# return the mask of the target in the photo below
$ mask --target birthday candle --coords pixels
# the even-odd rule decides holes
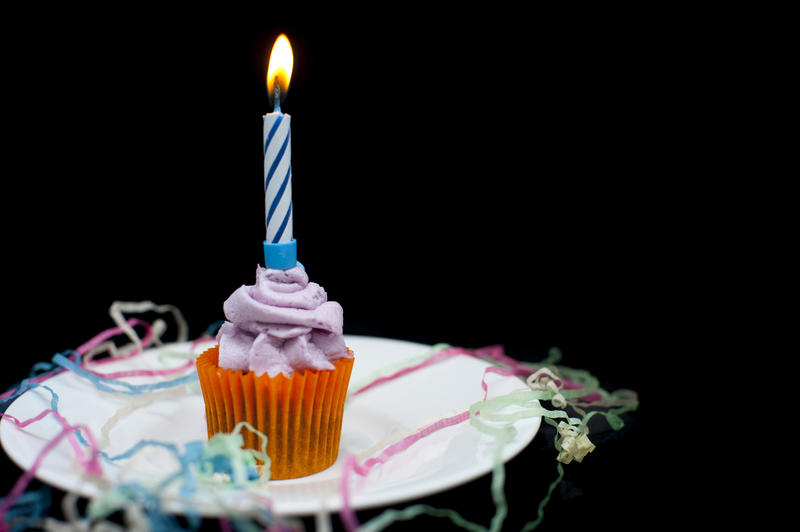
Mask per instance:
[[[290,126],[291,116],[278,111],[266,114],[263,118],[264,152],[264,172],[266,223],[266,242],[277,243],[289,242],[292,238],[292,211],[291,130]]]
[[[280,108],[281,101],[287,92],[293,65],[293,59],[291,47],[285,35],[280,35],[275,43],[270,56],[267,74],[267,90],[273,104],[273,112],[263,116],[265,209],[266,213],[266,242],[273,244],[291,242],[293,228],[292,213],[291,128],[291,116],[282,112]]]

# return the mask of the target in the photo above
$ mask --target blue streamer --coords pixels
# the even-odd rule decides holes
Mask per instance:
[[[159,483],[156,489],[149,489],[137,482],[119,485],[114,488],[114,498],[119,506],[112,509],[121,510],[128,503],[136,504],[143,512],[151,530],[170,532],[197,531],[202,524],[202,518],[192,506],[191,497],[198,488],[199,482],[198,474],[221,473],[230,475],[233,471],[232,457],[221,455],[205,456],[207,443],[199,440],[186,443],[182,450],[174,443],[155,440],[140,440],[125,451],[112,456],[103,451],[97,452],[100,458],[112,463],[131,458],[144,449],[155,447],[164,449],[174,456],[179,466],[177,470]],[[46,374],[66,370],[70,371],[92,383],[94,387],[101,391],[131,395],[136,395],[196,382],[199,378],[195,372],[167,381],[136,385],[117,379],[95,375],[80,366],[81,356],[75,350],[57,354],[49,361],[34,364],[28,377],[12,388],[13,393],[0,401],[0,412],[4,412],[13,401],[27,391],[39,388],[49,393],[49,409],[58,412],[60,396],[49,386],[32,381]],[[3,525],[13,532],[27,530],[46,515],[51,503],[51,489],[47,486],[37,491],[28,491],[18,497],[5,513]],[[184,522],[165,512],[159,501],[159,493],[174,482],[179,482],[179,494],[184,500]],[[246,467],[246,482],[256,481],[259,477],[256,468]],[[89,443],[79,429],[72,432],[83,447],[89,448]],[[213,335],[223,322],[219,321],[209,326],[207,333]],[[266,510],[261,518],[271,520],[275,519]],[[57,418],[61,426],[65,428],[65,422]],[[76,361],[70,360],[71,355],[75,355]]]
[[[205,332],[203,336],[212,337],[216,337],[219,330],[224,322],[224,320],[219,320],[209,325]]]
[[[30,382],[30,379],[24,379],[20,384],[14,394],[2,400],[0,407],[0,411],[5,412],[8,406],[19,396],[29,390],[37,388],[42,388],[50,392],[51,396],[50,405],[50,409],[54,410],[58,410],[58,396],[56,392],[46,385]]]
[[[95,387],[102,391],[131,395],[135,395],[144,393],[173,387],[198,381],[199,379],[196,372],[171,380],[148,384],[142,384],[136,385],[125,382],[118,379],[108,378],[96,375],[85,370],[77,363],[70,360],[62,354],[58,354],[53,357],[53,362],[57,365],[69,370],[82,377],[92,382]],[[124,388],[125,389],[117,389],[111,384]]]
[[[14,532],[29,530],[34,524],[34,523],[44,517],[51,503],[51,490],[49,486],[45,486],[40,489],[35,491],[30,491],[23,493],[5,513],[6,524],[10,525],[9,531]],[[0,497],[0,503],[4,500]]]

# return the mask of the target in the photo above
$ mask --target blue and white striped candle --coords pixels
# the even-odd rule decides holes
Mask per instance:
[[[275,112],[266,114],[263,118],[264,152],[264,175],[266,219],[266,241],[270,243],[283,243],[291,241],[293,228],[292,217],[292,180],[291,157],[291,116],[280,112],[279,106]]]
[[[267,92],[273,105],[273,112],[263,116],[265,209],[266,213],[266,244],[282,244],[291,242],[293,238],[292,207],[291,135],[291,116],[282,112],[280,108],[281,102],[287,93],[293,67],[293,54],[287,37],[282,34],[276,40],[271,51],[267,71]]]

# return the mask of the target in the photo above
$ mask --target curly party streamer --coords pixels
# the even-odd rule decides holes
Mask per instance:
[[[142,342],[131,327],[128,326],[124,318],[124,313],[135,313],[139,314],[151,311],[159,313],[172,313],[178,328],[178,342],[185,342],[188,338],[188,326],[186,321],[179,309],[172,305],[157,305],[151,301],[133,302],[129,302],[115,301],[110,308],[109,313],[117,325],[128,337],[140,352],[143,348]],[[160,346],[160,340],[157,336],[156,343]]]
[[[85,378],[91,382],[96,388],[102,391],[134,395],[163,389],[181,385],[197,381],[198,377],[196,373],[190,374],[167,381],[136,385],[128,383],[117,378],[111,378],[99,375],[85,369],[62,354],[57,354],[52,358],[55,364],[71,371],[77,375]]]
[[[557,430],[560,437],[559,442],[562,448],[557,458],[559,462],[567,464],[574,460],[580,463],[586,455],[594,450],[595,446],[589,439],[586,433],[582,433],[575,427],[561,421],[557,426]]]
[[[231,435],[219,434],[207,442],[190,442],[181,449],[170,443],[144,439],[112,457],[101,450],[108,444],[110,427],[141,405],[192,391],[196,373],[165,380],[161,379],[190,369],[191,359],[178,366],[122,372],[100,372],[100,367],[107,361],[139,355],[151,342],[159,345],[166,326],[162,319],[151,325],[123,314],[133,312],[172,312],[179,327],[179,339],[186,340],[186,324],[175,307],[146,302],[113,304],[110,312],[117,326],[102,332],[75,350],[56,355],[51,362],[36,364],[29,378],[0,396],[2,411],[20,394],[37,386],[51,394],[50,408],[24,421],[6,416],[17,426],[27,426],[52,416],[61,424],[62,430],[42,451],[31,469],[22,474],[8,495],[0,501],[0,530],[22,530],[37,522],[47,530],[123,530],[117,525],[104,520],[113,512],[122,511],[128,530],[156,529],[174,531],[186,529],[175,518],[165,513],[160,499],[169,486],[177,486],[180,496],[186,498],[188,529],[196,529],[200,521],[188,498],[203,484],[215,485],[218,490],[239,489],[263,506],[261,511],[246,515],[230,513],[220,520],[220,529],[258,530],[282,527],[298,529],[300,523],[277,518],[269,511],[269,499],[262,494],[265,477],[257,473],[255,457],[267,461],[265,441],[260,454],[241,450],[241,425]],[[429,353],[382,369],[354,387],[351,397],[454,356],[472,356],[490,362],[481,379],[482,399],[462,411],[445,414],[439,419],[372,451],[346,457],[341,482],[342,508],[340,516],[347,530],[380,530],[397,521],[424,515],[446,518],[457,526],[473,531],[499,531],[507,513],[507,503],[503,490],[505,471],[501,455],[502,447],[515,436],[514,423],[520,419],[540,416],[556,429],[557,475],[538,507],[537,517],[523,528],[531,531],[541,522],[547,502],[564,473],[562,463],[582,460],[595,447],[588,439],[588,421],[600,414],[615,431],[623,427],[622,414],[637,409],[638,397],[630,389],[607,393],[590,373],[554,365],[561,360],[560,350],[551,350],[546,360],[539,364],[521,363],[507,356],[500,345],[471,351],[438,343]],[[455,510],[439,509],[416,504],[403,510],[388,510],[361,526],[351,505],[351,487],[348,480],[353,474],[364,475],[434,433],[466,422],[495,441],[491,491],[496,513],[487,527],[464,519]],[[49,501],[44,490],[24,492],[45,455],[63,438],[69,440],[77,460],[88,474],[101,475],[100,459],[115,462],[128,460],[146,448],[159,447],[174,455],[177,468],[153,486],[127,482],[104,490],[102,496],[90,501],[86,516],[80,516],[75,505],[76,495],[70,493],[64,498],[66,523],[44,516]],[[58,413],[58,395],[40,382],[65,371],[71,371],[104,392],[127,398],[128,402],[106,421],[101,432],[101,446],[86,427],[71,424]],[[488,374],[521,376],[522,389],[489,399]],[[159,381],[135,386],[121,379],[134,376],[158,377]],[[124,333],[132,342],[118,348],[109,339]],[[192,344],[210,340],[217,323]],[[143,327],[146,334],[140,339],[132,327]],[[549,401],[555,409],[544,408],[540,401]],[[579,417],[568,414],[566,408],[574,409]],[[586,412],[585,408],[611,408]],[[105,351],[110,357],[97,360]],[[174,357],[192,357],[177,352]],[[317,522],[328,527],[324,518]]]

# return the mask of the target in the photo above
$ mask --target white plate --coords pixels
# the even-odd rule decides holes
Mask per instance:
[[[268,482],[263,495],[270,497],[273,512],[284,515],[308,515],[322,510],[337,511],[341,508],[340,480],[344,456],[356,454],[361,462],[410,432],[440,418],[459,413],[483,398],[481,383],[487,363],[466,355],[444,360],[350,398],[345,408],[339,458],[333,466],[312,476]],[[475,479],[491,470],[494,440],[465,422],[431,434],[372,470],[367,477],[352,476],[351,505],[356,509],[387,505],[432,494]],[[196,391],[134,409],[111,428],[105,452],[110,456],[123,452],[140,439],[153,439],[182,445],[190,441],[207,439],[202,396]],[[68,371],[44,382],[59,395],[59,410],[70,423],[87,425],[99,440],[103,425],[119,409],[130,403],[132,397],[98,391],[90,382]],[[351,387],[373,377],[378,369],[428,353],[430,346],[403,341],[359,336],[346,336],[347,345],[354,349],[356,359],[350,383]],[[60,426],[52,416],[20,429],[4,417],[0,423],[0,439],[7,454],[23,469],[29,468],[46,443],[60,432]],[[63,440],[47,456],[35,476],[48,484],[94,498],[103,490],[81,473],[67,440]],[[145,482],[164,477],[177,469],[177,462],[169,452],[152,447],[129,459],[103,463],[104,475],[112,484],[130,480]],[[166,349],[188,352],[191,345],[182,343],[149,350],[134,359],[111,362],[101,367],[102,373],[145,368],[163,368],[157,357]],[[27,391],[14,401],[6,412],[22,421],[49,407],[50,394],[39,388]],[[516,437],[501,450],[504,462],[516,455],[534,438],[542,419],[537,417],[515,421]],[[523,382],[516,378],[488,374],[489,398],[525,387]],[[220,515],[224,510],[199,491],[195,498],[201,515]],[[171,512],[184,510],[178,497],[164,504]],[[154,378],[134,377],[125,380],[132,383],[152,382]],[[245,510],[247,505],[240,496],[234,501]]]

